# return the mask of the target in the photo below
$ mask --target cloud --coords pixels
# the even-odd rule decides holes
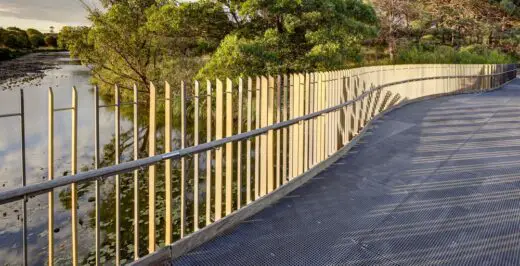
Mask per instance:
[[[48,24],[53,22],[58,25],[75,25],[88,24],[87,13],[79,0],[54,0],[50,1],[34,0],[0,0],[0,18],[1,26],[9,26],[11,25],[3,25],[10,22],[14,24],[25,24],[29,21],[41,21],[44,23]],[[90,0],[86,2],[93,5],[96,0]],[[26,26],[24,25],[14,25],[17,26]]]

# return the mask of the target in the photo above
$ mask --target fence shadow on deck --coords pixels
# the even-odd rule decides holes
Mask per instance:
[[[448,264],[506,264],[515,265],[520,263],[519,235],[520,187],[520,127],[512,123],[520,114],[520,83],[516,81],[505,89],[483,94],[451,96],[417,103],[395,110],[374,123],[370,132],[365,135],[358,146],[328,169],[274,205],[245,221],[234,230],[173,261],[172,265],[200,265],[205,263],[233,265],[371,265],[375,264],[408,265],[433,263]]]

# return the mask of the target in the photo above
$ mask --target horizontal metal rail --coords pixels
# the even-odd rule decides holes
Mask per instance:
[[[281,129],[336,111],[362,100],[370,94],[378,90],[385,88],[408,83],[430,80],[446,79],[469,78],[475,78],[502,75],[518,71],[516,69],[493,74],[483,75],[465,75],[443,76],[419,78],[389,83],[374,87],[353,99],[323,110],[257,129],[247,132],[227,137],[207,143],[202,144],[159,155],[154,156],[90,171],[70,176],[64,176],[40,183],[5,191],[0,193],[0,205],[22,199],[26,196],[30,197],[48,192],[55,188],[77,183],[92,181],[129,172],[136,169],[144,169],[149,166],[167,160],[172,160],[179,159],[194,154],[198,154],[209,150],[218,149],[228,143],[245,140],[268,133],[269,131]]]
[[[0,118],[17,117],[22,115],[22,113],[21,113],[12,113],[8,114],[2,114],[1,113]]]

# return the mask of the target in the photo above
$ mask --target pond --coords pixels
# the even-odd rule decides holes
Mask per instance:
[[[0,114],[17,113],[20,107],[20,89],[24,90],[26,121],[26,158],[27,184],[41,183],[48,179],[48,88],[53,87],[55,109],[71,107],[73,85],[77,88],[78,97],[77,162],[79,172],[94,169],[94,124],[95,112],[93,87],[90,82],[91,74],[88,68],[69,58],[67,53],[45,54],[47,64],[55,66],[38,74],[36,79],[19,78],[0,91]],[[148,175],[146,169],[138,170],[138,184],[139,198],[135,201],[133,173],[121,175],[120,214],[121,263],[129,262],[134,256],[134,205],[138,202],[139,256],[146,256],[148,245]],[[212,195],[210,208],[206,209],[206,152],[199,156],[198,177],[194,178],[194,157],[186,157],[186,204],[185,235],[191,233],[195,227],[201,228],[205,225],[207,216],[213,217],[215,182],[211,184]],[[20,121],[18,117],[0,119],[0,192],[22,186],[21,136]],[[28,249],[29,265],[42,265],[48,262],[48,193],[30,198],[27,203]],[[0,264],[21,264],[23,255],[22,234],[22,202],[18,201],[0,206]],[[78,213],[79,263],[93,265],[95,261],[95,216],[95,186],[94,181],[78,185]],[[99,215],[100,247],[99,257],[102,264],[115,264],[115,178],[100,179]],[[71,261],[71,207],[70,186],[54,189],[54,261],[56,265],[69,265]],[[54,133],[54,177],[71,175],[71,111],[55,112]],[[100,108],[99,117],[100,143],[100,167],[109,166],[115,163],[114,135],[115,129],[115,112],[113,107]],[[164,246],[165,222],[165,185],[164,162],[157,165],[156,188],[156,245]],[[121,162],[133,160],[133,105],[121,106],[120,145]],[[181,161],[172,161],[172,214],[173,240],[180,238],[181,174]],[[142,94],[139,100],[138,129],[139,135],[138,148],[139,158],[148,157],[148,94]],[[164,153],[164,126],[159,125],[163,120],[164,96],[158,94],[157,127],[157,154]],[[180,148],[180,108],[178,101],[174,101],[172,128],[172,150]],[[186,146],[194,145],[194,131],[193,116],[187,116]],[[242,175],[241,187],[234,183],[232,189],[241,193],[242,207],[245,202],[246,181],[253,182],[251,176],[248,180]],[[238,146],[233,144],[232,167],[246,173],[247,165],[236,160]],[[100,105],[113,105],[113,91],[104,89],[100,96]],[[199,139],[202,144],[206,139],[206,117],[202,116],[199,122]],[[254,148],[247,154],[242,141],[242,162],[251,157],[250,168],[256,164]],[[192,85],[188,89],[188,96],[193,100],[193,89]],[[189,101],[186,110],[194,110],[193,101]],[[215,175],[214,160],[211,161],[211,175]],[[233,209],[237,208],[237,198],[233,197]],[[173,99],[178,99],[178,90],[173,92]],[[237,179],[237,171],[233,171],[233,180]],[[201,105],[201,114],[205,113],[205,106]],[[198,227],[194,223],[196,214],[198,218]],[[198,180],[198,190],[195,189],[195,180]],[[33,55],[25,60],[35,60]],[[252,196],[256,192],[251,188]]]
[[[92,87],[89,82],[91,75],[88,68],[69,58],[68,53],[56,53],[47,56],[47,60],[52,60],[57,68],[47,69],[35,80],[21,78],[0,93],[0,114],[17,113],[20,108],[20,89],[24,90],[26,129],[26,156],[27,184],[33,184],[47,180],[48,176],[47,162],[48,150],[48,88],[53,87],[56,108],[70,107],[71,103],[72,86],[76,86],[78,94],[78,170],[92,169],[94,150],[94,97]],[[18,187],[22,184],[21,140],[20,119],[16,117],[0,119],[0,192]],[[15,202],[0,207],[0,264],[20,265],[22,261],[22,202]],[[44,265],[47,260],[47,221],[48,215],[47,194],[29,199],[28,204],[28,243],[29,265]],[[55,255],[58,265],[68,264],[70,260],[70,251],[71,223],[69,188],[60,188],[55,191],[55,230]],[[78,212],[80,243],[80,263],[91,260],[94,244],[93,184],[87,184],[80,187],[79,208]],[[71,134],[71,112],[55,112],[55,144],[55,177],[70,174]],[[102,150],[109,148],[113,142],[114,122],[114,109],[102,108],[99,114],[100,126],[100,146]],[[113,198],[112,182],[102,183],[101,193],[103,198]],[[121,120],[121,133],[132,130],[132,123],[123,116]],[[101,220],[105,223],[111,223],[113,214],[105,211]],[[111,231],[102,231],[102,238],[110,237]],[[104,165],[113,164],[111,160],[105,160]],[[130,154],[132,147],[122,152]],[[110,247],[105,246],[106,252],[110,253]],[[109,255],[105,261],[111,260]],[[107,228],[114,227],[107,224]],[[105,204],[111,204],[110,200]]]

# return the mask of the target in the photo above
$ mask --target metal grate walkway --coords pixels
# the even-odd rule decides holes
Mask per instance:
[[[376,123],[359,145],[328,169],[282,200],[249,219],[227,234],[223,235],[174,261],[173,265],[370,265],[378,264],[397,265],[439,264],[444,265],[520,265],[520,122],[520,79],[502,89],[490,93],[445,97],[409,105],[388,114]]]

